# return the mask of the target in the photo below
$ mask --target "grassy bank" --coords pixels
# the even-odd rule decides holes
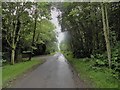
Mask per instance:
[[[2,72],[2,79],[3,87],[6,86],[7,83],[11,80],[12,80],[18,76],[21,75],[28,70],[32,69],[34,66],[38,65],[43,63],[43,60],[37,60],[40,58],[32,58],[32,60],[30,61],[23,62],[17,63],[14,65],[9,65],[9,64],[4,66]]]
[[[0,67],[0,90],[1,90],[2,86],[2,67]]]
[[[69,55],[65,55],[65,56],[70,63],[74,68],[83,80],[88,81],[92,84],[90,85],[93,85],[93,87],[98,88],[118,88],[118,83],[120,83],[117,79],[112,76],[108,69],[104,67],[105,68],[93,68],[92,65],[94,63],[91,59],[85,58],[87,59],[81,59],[71,58],[73,57]]]

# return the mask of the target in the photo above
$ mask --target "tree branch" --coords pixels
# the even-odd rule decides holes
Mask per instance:
[[[10,47],[12,48],[12,47],[7,37],[7,35],[5,38]]]

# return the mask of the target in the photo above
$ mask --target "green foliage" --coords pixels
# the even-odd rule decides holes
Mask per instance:
[[[118,78],[118,74],[120,71],[120,64],[119,59],[120,61],[119,50],[120,50],[119,41],[113,49],[112,47],[112,59],[111,64],[112,68],[111,66],[112,71],[111,72],[112,76],[115,76],[113,77]],[[93,65],[94,68],[94,66],[97,67],[104,67],[102,66],[107,67],[108,67],[108,63],[106,53],[102,54],[98,54],[94,55],[93,54],[91,58],[95,61]]]
[[[37,22],[36,34],[35,39],[35,44],[46,44],[49,43],[47,44],[52,43],[56,41],[54,29],[55,29],[54,25],[48,20],[46,19],[42,19],[42,20]],[[23,47],[28,47],[28,51],[31,46],[32,37],[33,33],[31,32],[30,31],[29,35],[28,32],[24,33],[22,40],[25,41],[23,43]],[[35,46],[34,48],[36,48]],[[48,46],[47,48],[49,48]]]
[[[95,53],[101,54],[106,51],[106,47],[105,42],[103,30],[102,18],[101,9],[100,3],[91,3],[83,2],[79,3],[73,2],[66,2],[62,4],[64,6],[61,8],[62,14],[62,18],[61,23],[62,27],[62,31],[68,31],[71,37],[69,44],[70,44],[71,48],[70,48],[72,52],[73,52],[76,57],[90,57],[91,54],[97,54]],[[118,3],[107,3],[108,16],[110,29],[110,37],[111,47],[114,47],[115,45],[115,43],[117,43],[119,39],[118,31],[119,27],[119,22],[118,17],[119,19],[118,12],[119,8],[118,7],[120,4]],[[115,18],[113,14],[114,13],[116,17]],[[114,17],[114,19],[112,18]]]
[[[109,65],[107,64],[109,63],[107,57],[106,46],[104,34],[103,30],[102,15],[100,3],[91,3],[83,2],[79,3],[73,2],[66,2],[62,4],[64,6],[61,8],[62,14],[62,19],[61,23],[62,27],[62,31],[66,31],[66,29],[69,33],[69,37],[70,36],[69,42],[63,42],[61,46],[61,48],[64,50],[61,52],[65,53],[71,51],[72,55],[71,56],[75,58],[84,58],[88,57],[88,59],[91,58],[90,60],[94,61],[93,62],[90,66],[92,68],[94,68],[94,70],[98,70],[102,68],[108,68]],[[119,12],[120,8],[119,9],[120,3],[107,3],[108,19],[109,23],[109,34],[110,38],[109,39],[111,47],[112,54],[111,61],[111,68],[112,70],[110,71],[112,76],[115,76],[113,77],[118,78],[118,73],[120,73],[120,53],[119,55],[120,49],[120,34],[119,36],[120,32],[119,26],[118,26],[120,23],[118,19],[119,18],[120,18]],[[89,62],[89,60],[84,60],[87,62]]]
[[[65,52],[68,51],[69,51],[70,45],[69,45],[67,40],[63,40],[60,45],[61,51]]]
[[[3,36],[2,34],[3,40],[2,44],[3,43],[4,44],[3,48],[3,52],[11,52],[12,48],[14,48],[15,53],[17,49],[20,49],[20,52],[18,53],[22,53],[22,51],[31,51],[37,50],[40,51],[41,49],[39,50],[38,46],[39,44],[41,48],[45,49],[45,50],[41,51],[44,55],[45,52],[46,48],[52,48],[49,50],[52,50],[56,48],[51,45],[53,47],[49,47],[49,45],[55,42],[56,42],[55,32],[54,31],[55,27],[50,21],[50,10],[51,4],[46,2],[36,2],[38,3],[30,2],[3,2],[2,5],[2,14],[3,16],[2,21],[3,23],[2,28]],[[9,58],[14,54],[8,53],[12,55],[7,58]],[[15,57],[17,57],[18,56],[16,52]],[[42,47],[43,43],[45,48]]]
[[[95,62],[95,65],[99,67],[101,66],[105,66],[105,62],[99,59],[98,58]]]
[[[39,58],[33,58],[31,61],[18,63],[14,65],[8,65],[10,64],[3,66],[2,73],[3,87],[7,86],[6,85],[9,81],[14,79],[18,76],[22,74],[33,67],[33,66],[43,63],[42,59],[40,62]]]
[[[39,43],[39,40],[43,41],[44,43],[54,41],[56,40],[55,36],[55,32],[54,31],[55,27],[50,21],[46,19],[42,19],[42,20],[38,22],[37,27],[36,33],[40,34],[39,35],[39,37],[38,39],[36,34],[36,39],[37,37],[38,41],[37,43]]]
[[[114,78],[112,74],[111,73],[113,70],[110,71],[109,69],[105,67],[97,68],[98,67],[94,68],[93,69],[93,66],[92,67],[91,69],[91,65],[93,65],[94,65],[94,61],[95,62],[93,59],[89,58],[85,59],[86,58],[82,59],[79,59],[73,58],[72,54],[68,53],[70,54],[66,54],[69,52],[64,52],[64,54],[67,59],[77,72],[80,76],[80,78],[82,78],[85,82],[86,83],[89,85],[91,86],[89,87],[96,88],[118,88],[118,83],[120,82],[119,79]],[[103,64],[103,61],[102,63],[100,62],[98,63]]]

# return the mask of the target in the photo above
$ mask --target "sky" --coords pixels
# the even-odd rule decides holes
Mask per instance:
[[[58,48],[60,51],[60,44],[61,42],[64,38],[64,33],[61,32],[61,26],[59,24],[58,18],[57,18],[60,13],[61,15],[61,12],[59,11],[55,8],[51,10],[51,18],[52,16],[51,22],[56,26],[55,33],[56,31],[56,35],[58,42]]]

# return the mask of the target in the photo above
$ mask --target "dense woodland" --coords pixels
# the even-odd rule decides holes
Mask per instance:
[[[25,2],[3,2],[2,5],[2,39],[3,51],[2,49],[3,55],[3,60],[4,60],[13,64],[16,62],[22,61],[22,58],[28,58],[28,60],[31,60],[31,57],[37,55],[49,54],[50,53],[56,51],[57,48],[55,47],[56,45],[55,41],[56,43],[55,31],[54,33],[55,26],[50,22],[51,16],[50,14],[51,6],[49,3],[43,3]]]
[[[115,79],[119,80],[120,74],[120,19],[120,3],[118,2],[110,2],[112,3],[106,2],[107,3],[99,2],[79,2],[81,3],[75,2],[67,2],[57,3],[37,2],[39,3],[31,2],[2,2],[2,58],[3,63],[6,62],[13,65],[14,64],[26,60],[30,61],[33,56],[49,54],[54,52],[58,52],[57,39],[56,40],[55,25],[50,21],[51,19],[51,13],[52,7],[56,7],[57,9],[61,11],[62,14],[58,17],[62,30],[61,31],[66,33],[64,39],[61,43],[61,53],[63,53],[68,60],[67,56],[71,56],[72,61],[74,60],[72,59],[79,60],[86,60],[85,63],[88,63],[90,67],[90,70],[98,71],[101,70],[109,70],[108,74],[112,75]],[[92,60],[92,64],[87,62],[91,62]],[[114,83],[114,80],[110,82]],[[105,83],[107,82],[106,80]]]
[[[64,53],[67,52],[67,55],[71,53],[72,53],[73,57],[76,58],[92,58],[90,59],[95,61],[94,62],[93,66],[98,67],[106,67],[112,69],[112,74],[116,73],[116,77],[120,71],[120,25],[120,4],[119,2],[111,3],[80,3],[72,2],[74,3],[69,3],[65,2],[67,3],[62,4],[61,3],[62,7],[58,7],[62,12],[62,17],[59,19],[62,26],[62,31],[67,31],[68,33],[65,40],[61,43],[61,48]]]

